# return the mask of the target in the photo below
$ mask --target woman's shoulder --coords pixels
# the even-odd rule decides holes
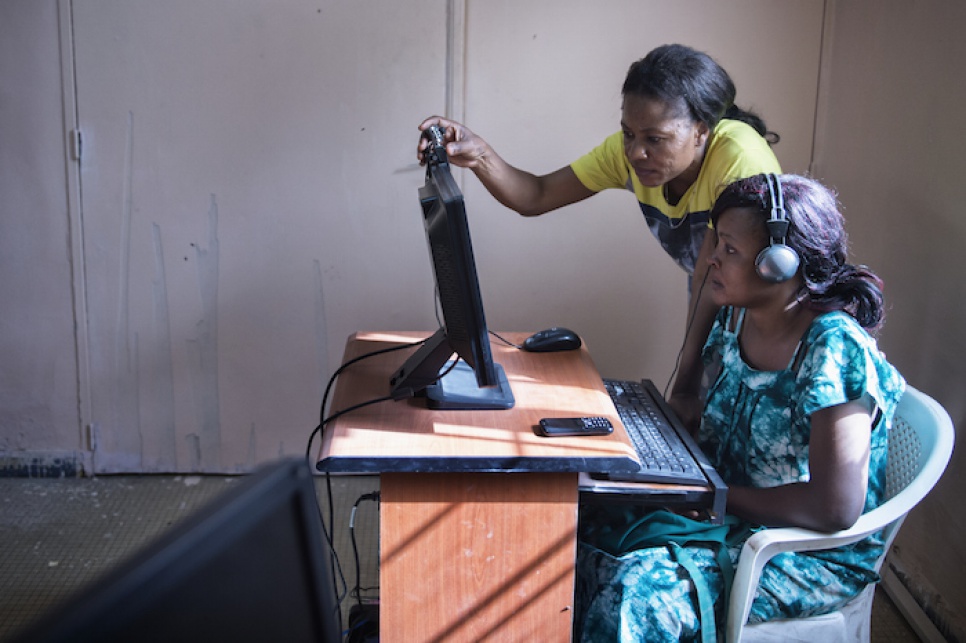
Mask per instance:
[[[747,157],[757,162],[768,166],[761,171],[780,171],[780,166],[768,142],[754,128],[743,122],[728,119],[724,119],[716,126],[708,147],[709,158],[722,157]]]
[[[725,119],[717,125],[709,142],[704,163],[697,182],[705,184],[705,188],[711,191],[712,203],[724,187],[736,180],[763,173],[781,173],[781,167],[774,153],[766,140],[753,128],[743,122]]]
[[[844,312],[836,311],[818,315],[805,335],[806,355],[800,375],[806,380],[822,382],[821,390],[836,391],[843,397],[840,401],[859,399],[863,393],[869,393],[881,408],[891,410],[904,388],[904,381],[901,375],[880,350],[874,337],[868,334],[852,316]]]
[[[735,341],[735,332],[745,309],[736,309],[730,306],[722,306],[716,314],[715,319],[702,351],[703,356],[706,361],[712,359],[712,356],[723,350],[725,345]]]
[[[623,134],[620,129],[605,138],[593,149],[578,160],[579,161],[588,157],[594,158],[598,160],[603,159],[619,159],[624,156],[623,149]]]
[[[570,166],[580,181],[587,187],[595,192],[610,188],[626,188],[631,175],[623,150],[622,132],[618,131],[609,136],[596,147],[576,160],[572,162]]]
[[[867,353],[878,359],[879,352],[876,340],[848,313],[841,311],[833,311],[820,314],[813,320],[803,339],[804,344],[810,352],[822,351],[840,355],[848,354],[853,356],[859,353]]]
[[[874,345],[875,341],[867,331],[863,329],[856,319],[844,311],[832,311],[818,314],[811,324],[806,334],[806,341],[814,342],[822,338],[830,338],[836,336],[845,336],[859,340],[863,343],[870,342]]]
[[[756,129],[744,122],[731,119],[722,119],[716,126],[711,141],[711,145],[723,147],[736,146],[740,148],[771,149],[768,142]]]

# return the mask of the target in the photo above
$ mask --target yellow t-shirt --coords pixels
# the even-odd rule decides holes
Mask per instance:
[[[695,262],[709,224],[710,210],[721,191],[734,180],[767,172],[780,173],[780,165],[765,139],[752,127],[740,121],[725,119],[717,125],[709,142],[704,160],[697,179],[674,206],[664,199],[663,187],[646,187],[641,184],[624,154],[623,134],[619,131],[609,137],[599,146],[573,163],[571,167],[583,185],[596,192],[611,188],[626,189],[634,192],[651,231],[671,257],[691,275]]]

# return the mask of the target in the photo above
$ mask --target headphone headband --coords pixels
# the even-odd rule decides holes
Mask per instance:
[[[797,272],[800,262],[797,252],[786,245],[785,241],[790,223],[785,212],[783,192],[780,177],[776,174],[770,173],[765,175],[769,196],[770,217],[766,223],[770,239],[767,247],[763,249],[756,259],[756,266],[759,276],[770,282],[781,282],[792,278]]]
[[[777,243],[784,244],[789,225],[784,206],[783,192],[780,179],[777,174],[767,174],[766,177],[769,193],[771,214],[769,219],[766,223],[772,243]]]

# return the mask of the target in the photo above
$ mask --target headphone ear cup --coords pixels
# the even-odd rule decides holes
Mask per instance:
[[[798,271],[800,260],[796,251],[784,244],[775,243],[763,249],[756,259],[756,269],[759,276],[766,281],[773,283],[779,283],[792,278]]]

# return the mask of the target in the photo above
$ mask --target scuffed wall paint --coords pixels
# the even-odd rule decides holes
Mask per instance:
[[[142,379],[150,388],[152,393],[141,406],[143,415],[139,418],[139,425],[150,428],[148,436],[153,448],[142,453],[142,458],[148,462],[149,469],[159,469],[167,465],[177,467],[176,427],[174,379],[169,304],[161,229],[155,222],[152,226],[152,235],[154,255],[154,277],[152,281],[152,334],[149,349],[153,358],[150,372]]]
[[[125,122],[123,162],[119,178],[121,201],[116,224],[117,248],[115,315],[113,330],[113,355],[111,407],[111,421],[109,426],[121,429],[112,435],[112,448],[132,467],[139,469],[143,466],[141,458],[143,447],[140,431],[140,398],[138,334],[131,327],[131,261],[132,227],[134,192],[133,182],[134,132],[134,114],[129,111]]]
[[[328,336],[325,309],[324,282],[320,260],[313,260],[315,284],[314,299],[314,312],[316,353],[317,365],[322,381],[326,380],[331,370],[329,366]],[[324,392],[320,390],[320,399]],[[325,410],[320,408],[320,415]]]
[[[197,460],[197,470],[212,471],[219,470],[221,465],[221,435],[219,391],[218,315],[219,261],[220,257],[218,235],[218,206],[216,197],[212,194],[208,218],[208,238],[206,247],[195,246],[198,286],[201,299],[201,317],[196,324],[196,336],[187,342],[192,393],[195,408],[198,430],[194,437],[192,458]]]
[[[29,457],[0,455],[0,478],[8,477],[29,478],[61,478],[78,477],[91,472],[85,469],[83,454],[75,453],[58,453],[52,454],[36,455]]]

